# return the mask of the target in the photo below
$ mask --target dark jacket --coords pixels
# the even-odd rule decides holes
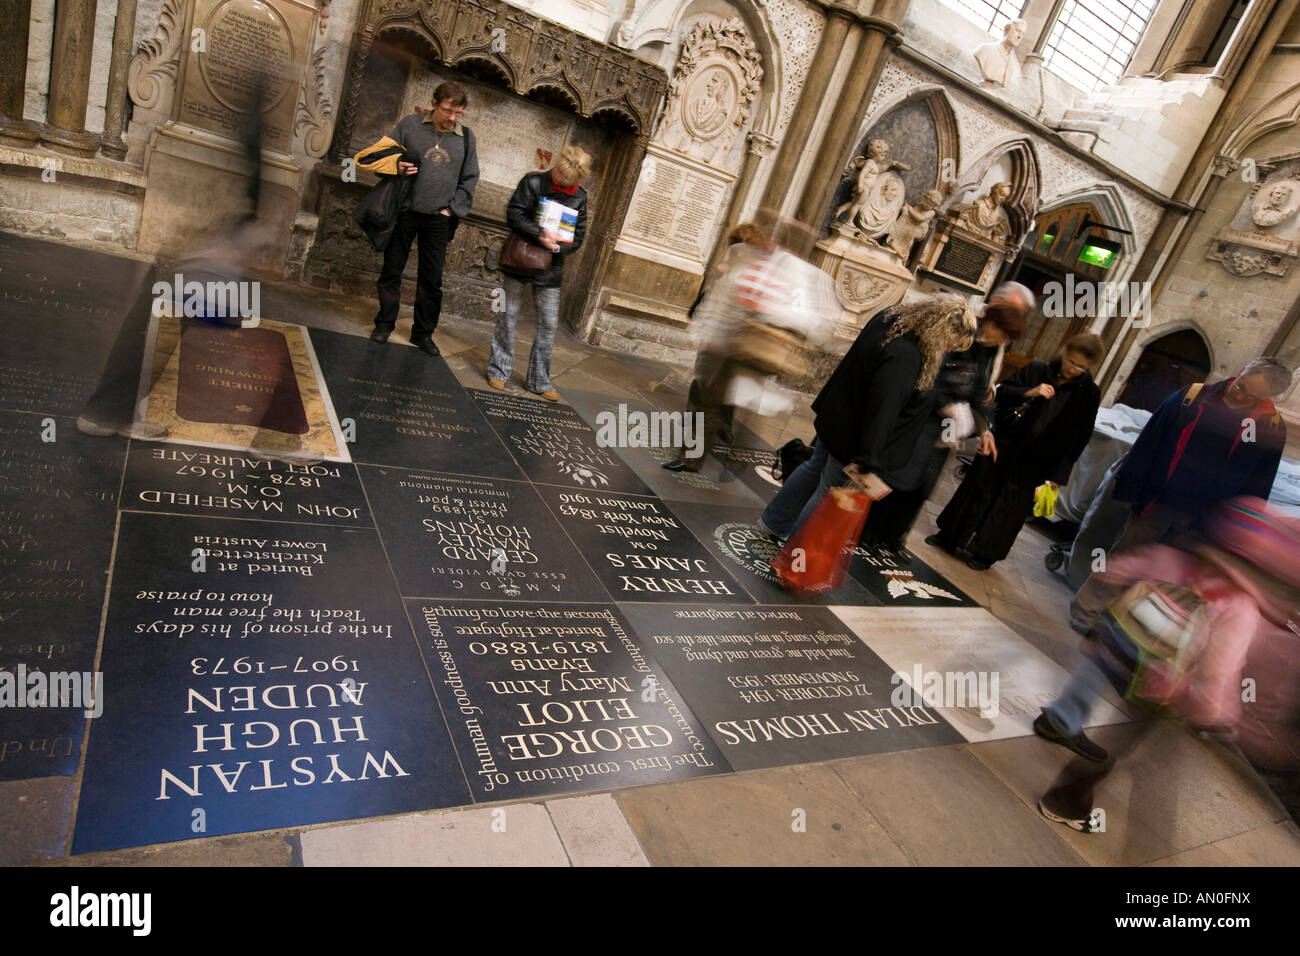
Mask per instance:
[[[1140,513],[1155,501],[1190,513],[1207,514],[1219,503],[1242,494],[1268,499],[1286,441],[1286,428],[1271,401],[1262,401],[1252,408],[1232,408],[1224,404],[1223,396],[1233,379],[1204,386],[1192,403],[1184,404],[1190,386],[1178,390],[1162,402],[1137,439],[1116,476],[1113,498],[1129,503]],[[1243,440],[1247,432],[1246,419],[1254,420],[1254,441]]]
[[[535,242],[540,239],[541,229],[537,222],[538,201],[547,198],[577,210],[577,220],[573,244],[561,244],[560,252],[552,254],[552,266],[547,272],[537,276],[510,275],[514,278],[545,288],[561,286],[564,259],[579,250],[585,237],[587,213],[587,194],[580,185],[573,196],[552,189],[550,170],[524,175],[507,205],[507,223],[511,230]]]
[[[1036,485],[1049,480],[1062,485],[1067,483],[1073,466],[1091,438],[1100,401],[1100,390],[1087,372],[1072,382],[1057,384],[1062,363],[1058,359],[1048,363],[1037,359],[1025,365],[997,389],[997,410],[994,427],[1000,465],[1018,482]],[[1054,385],[1055,393],[1052,399],[1026,399],[1025,393],[1042,383]]]
[[[832,456],[846,464],[854,461],[865,471],[873,472],[892,487],[907,481],[909,463],[916,448],[919,435],[933,411],[935,394],[933,389],[917,393],[915,386],[923,361],[916,334],[908,332],[885,344],[884,339],[899,314],[893,307],[880,312],[868,322],[812,404],[817,435]]]
[[[418,164],[420,159],[386,136],[378,143],[356,156],[357,167],[379,172],[379,181],[358,204],[352,214],[376,250],[383,251],[389,242],[400,213],[409,209],[413,177],[396,174],[397,162],[412,161]]]

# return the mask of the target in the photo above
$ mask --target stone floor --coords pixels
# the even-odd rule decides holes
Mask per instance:
[[[1300,866],[1300,833],[1287,811],[1243,758],[1195,738],[1175,723],[1166,723],[1120,766],[1097,799],[1106,812],[1106,832],[1083,835],[1047,821],[1036,811],[1036,799],[1067,759],[1065,751],[1028,735],[748,771],[610,791],[263,831],[79,855],[69,853],[80,776],[0,781],[0,863],[62,865],[342,866],[379,865],[556,866],[1041,865]],[[956,482],[949,469],[907,542],[915,553],[1005,624],[1026,644],[1069,670],[1078,639],[1064,623],[1069,592],[1063,580],[1042,566],[1048,538],[1026,527],[1009,559],[980,573],[923,543]],[[573,390],[640,401],[668,411],[684,407],[689,370],[591,347],[559,331],[551,371],[560,394]],[[263,291],[263,314],[357,336],[363,349],[374,304],[296,287],[280,287]],[[447,364],[463,385],[482,389],[491,327],[446,316],[436,337]],[[737,420],[774,447],[793,437],[813,437],[806,401],[794,413],[769,420],[742,412]],[[409,348],[409,310],[388,347]],[[520,366],[530,344],[527,325],[521,323],[517,352]],[[1104,746],[1118,729],[1102,726],[1091,733]],[[527,396],[517,369],[507,389]]]

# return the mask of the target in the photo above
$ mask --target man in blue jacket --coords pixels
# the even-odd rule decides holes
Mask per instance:
[[[1291,382],[1291,372],[1276,358],[1257,358],[1248,363],[1237,376],[1209,385],[1191,384],[1162,401],[1114,476],[1113,498],[1128,504],[1132,512],[1111,553],[1129,551],[1153,542],[1171,543],[1179,534],[1197,529],[1201,519],[1226,500],[1245,495],[1268,499],[1286,441],[1286,428],[1271,399],[1285,391]],[[1071,625],[1085,633],[1098,613],[1120,596],[1093,573],[1077,593],[1071,606]]]

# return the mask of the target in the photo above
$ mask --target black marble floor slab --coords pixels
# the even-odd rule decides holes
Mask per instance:
[[[98,438],[79,434],[72,419],[0,411],[0,669],[16,681],[21,666],[26,688],[35,689],[27,677],[39,670],[47,682],[50,674],[86,674],[93,670],[116,516],[115,502],[128,442],[118,437]],[[17,693],[12,701],[0,704],[0,779],[73,774],[76,769],[85,722],[83,707],[19,708]],[[40,696],[22,700],[40,702]]]
[[[752,600],[716,557],[713,557],[662,500],[598,491],[573,491],[541,485],[537,489],[612,598],[619,601],[681,602],[705,599],[719,603],[746,603]]]
[[[135,442],[130,450],[122,491],[123,509],[279,521],[372,527],[369,511],[354,465],[327,461],[310,464],[293,464],[247,452],[224,451],[192,445]]]
[[[94,389],[125,319],[131,317],[138,346],[133,357],[138,378],[151,299],[152,266],[148,263],[0,232],[0,320],[4,322],[5,346],[0,355],[0,409],[33,411],[51,415],[78,415]]]
[[[73,841],[75,853],[465,804],[468,792],[399,597],[374,530],[123,512],[103,649],[104,711],[92,724]],[[192,549],[208,548],[207,571],[193,571]]]
[[[571,408],[500,392],[470,389],[472,395],[523,471],[534,482],[584,489],[647,495],[652,492],[611,448],[600,447],[596,432]]]
[[[362,478],[402,595],[410,597],[465,598],[580,601],[602,596],[599,582],[530,483],[361,465]]]
[[[755,522],[760,513],[759,508],[725,508],[717,506],[675,502],[672,511],[695,535],[759,604],[794,602],[819,605],[861,605],[874,606],[881,603],[875,596],[851,577],[846,577],[844,584],[834,590],[798,599],[790,592],[781,587],[771,566],[771,561],[780,549],[778,545],[757,530]]]
[[[777,453],[761,445],[749,446],[720,444],[714,447],[713,454],[728,471],[742,480],[764,507],[780,489],[782,481],[773,477],[771,467]]]
[[[964,739],[933,710],[923,706],[892,706],[891,695],[901,684],[893,682],[894,672],[827,608],[770,605],[743,608],[620,606],[648,653],[653,654],[736,771],[959,743]]]
[[[866,549],[858,548],[849,566],[849,575],[865,587],[881,604],[889,606],[948,607],[974,607],[978,603],[914,555],[908,562],[885,549]]]
[[[434,468],[449,472],[512,478],[522,477],[512,458],[467,393],[441,358],[430,356],[419,350],[394,344],[376,344],[365,338],[313,329],[309,333],[346,439],[352,422],[350,452],[354,461],[411,468]]]
[[[679,457],[673,438],[687,439],[683,409],[672,413],[661,412],[647,403],[567,389],[563,395],[596,431],[613,439],[613,449],[656,495],[667,500],[712,503],[722,505],[758,505],[760,500],[730,467],[712,455],[704,456],[698,473],[665,470],[662,465]],[[692,450],[703,452],[700,431],[692,426]],[[673,418],[681,420],[674,432]]]
[[[656,783],[723,772],[731,768],[612,605],[473,601],[427,602],[409,600],[405,603],[473,792],[477,801],[506,800]]]

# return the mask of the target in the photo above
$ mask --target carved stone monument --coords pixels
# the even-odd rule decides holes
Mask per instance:
[[[255,129],[260,136],[258,236],[255,258],[273,272],[283,263],[297,207],[303,169],[294,154],[310,159],[323,155],[328,143],[332,107],[325,94],[322,49],[312,56],[312,43],[328,12],[328,3],[319,8],[315,0],[165,0],[154,38],[144,42],[129,68],[128,89],[137,109],[134,125],[141,129],[157,124],[145,142],[139,132],[126,137],[131,148],[144,151],[148,179],[138,249],[150,253],[177,254],[248,212],[249,178],[252,173],[247,146]]]
[[[1293,160],[1273,168],[1263,180],[1252,187],[1230,224],[1211,240],[1207,258],[1220,263],[1233,276],[1248,277],[1263,273],[1284,277],[1300,251],[1300,174],[1300,161]]]
[[[667,100],[660,125],[649,147],[616,251],[670,266],[693,275],[702,275],[717,220],[725,213],[724,199],[737,174],[728,168],[728,158],[738,134],[749,124],[752,104],[759,93],[763,73],[760,54],[740,18],[710,17],[695,24],[687,33],[668,88]]]

